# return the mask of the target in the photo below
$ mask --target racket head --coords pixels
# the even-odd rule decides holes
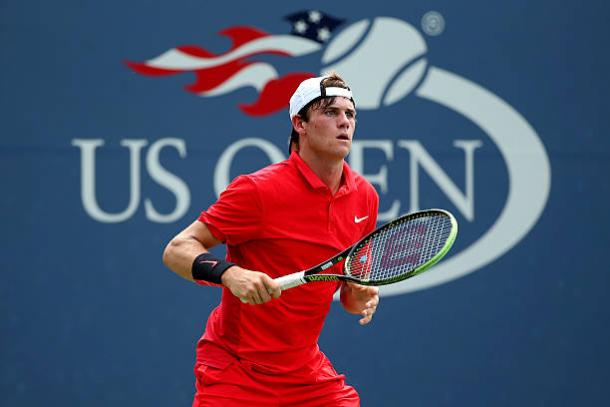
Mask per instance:
[[[382,226],[360,240],[351,250],[347,256],[344,265],[345,279],[357,282],[364,285],[386,285],[407,279],[426,271],[443,258],[451,248],[457,236],[458,228],[456,219],[450,212],[440,209],[428,209],[404,215]]]

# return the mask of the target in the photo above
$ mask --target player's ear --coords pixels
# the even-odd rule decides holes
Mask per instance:
[[[298,134],[301,135],[305,133],[304,123],[306,123],[300,115],[296,115],[291,119],[293,127]]]

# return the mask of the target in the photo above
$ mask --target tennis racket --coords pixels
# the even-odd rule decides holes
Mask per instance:
[[[449,211],[437,209],[428,209],[404,215],[380,227],[332,258],[312,268],[283,276],[275,279],[284,290],[308,283],[319,281],[350,281],[364,285],[379,286],[398,282],[422,273],[430,268],[445,256],[453,244],[457,235],[457,221]],[[326,274],[322,272],[345,259],[342,274]]]

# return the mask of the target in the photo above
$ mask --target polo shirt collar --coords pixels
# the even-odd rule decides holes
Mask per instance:
[[[293,151],[289,157],[289,161],[303,176],[312,189],[328,189],[328,188],[313,171],[302,159],[298,154],[299,153]],[[354,175],[348,164],[344,160],[343,165],[343,170],[341,182],[338,192],[338,194],[348,193],[355,189],[355,182]]]

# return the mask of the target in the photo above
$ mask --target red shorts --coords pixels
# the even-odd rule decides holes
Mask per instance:
[[[196,385],[196,393],[192,407],[281,407],[285,406],[314,407],[360,407],[360,399],[354,388],[345,384],[345,376],[338,374],[324,354],[320,353],[318,358],[298,370],[286,373],[273,372],[258,365],[236,359],[228,362],[219,363],[199,362],[195,365]]]

